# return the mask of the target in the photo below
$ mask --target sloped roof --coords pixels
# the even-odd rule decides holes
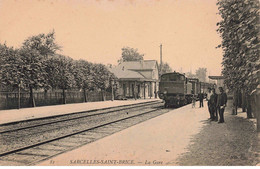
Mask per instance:
[[[156,68],[157,62],[156,60],[144,60],[140,61],[135,61],[123,62],[117,66],[122,68],[121,69],[124,67],[124,69],[133,70],[152,70]]]
[[[209,79],[217,80],[224,79],[224,76],[209,76],[208,75]]]
[[[125,69],[121,69],[121,67],[117,67],[113,68],[109,68],[109,72],[110,70],[113,74],[114,73],[115,76],[120,79],[145,79],[144,76],[143,77],[140,73],[133,71]]]

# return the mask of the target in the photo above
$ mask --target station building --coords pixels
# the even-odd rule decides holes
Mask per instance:
[[[140,61],[133,61],[123,62],[118,65],[118,66],[110,68],[108,68],[118,79],[118,94],[117,92],[118,97],[125,98],[156,98],[157,96],[158,87],[159,83],[159,73],[158,64],[156,60],[142,60]]]

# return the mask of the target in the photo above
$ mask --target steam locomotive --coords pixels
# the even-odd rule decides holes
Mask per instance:
[[[205,93],[209,87],[214,87],[214,84],[202,82],[199,82],[199,79],[195,78],[188,78],[184,76],[186,75],[176,72],[171,72],[173,73],[168,73],[162,74],[160,79],[159,86],[159,98],[164,100],[165,102],[165,107],[178,107],[191,103],[193,95],[198,99],[198,94],[202,92]]]

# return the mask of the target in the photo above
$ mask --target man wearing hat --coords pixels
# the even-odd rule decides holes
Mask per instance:
[[[217,104],[219,112],[220,119],[218,123],[224,123],[224,111],[226,106],[227,100],[227,96],[222,87],[219,87],[220,94],[218,96],[218,100]]]
[[[212,88],[212,92],[209,102],[211,104],[209,104],[211,111],[212,115],[210,116],[214,117],[210,120],[218,121],[218,118],[217,105],[218,96],[215,91],[215,88]]]

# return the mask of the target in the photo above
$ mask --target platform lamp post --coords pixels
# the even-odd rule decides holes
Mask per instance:
[[[21,87],[23,83],[22,81],[23,80],[19,81],[18,86],[18,109],[22,108],[21,107]]]
[[[20,109],[20,93],[21,83],[19,81],[18,88],[18,109]]]
[[[111,100],[114,101],[114,81],[115,80],[111,79],[111,89],[112,95]]]

